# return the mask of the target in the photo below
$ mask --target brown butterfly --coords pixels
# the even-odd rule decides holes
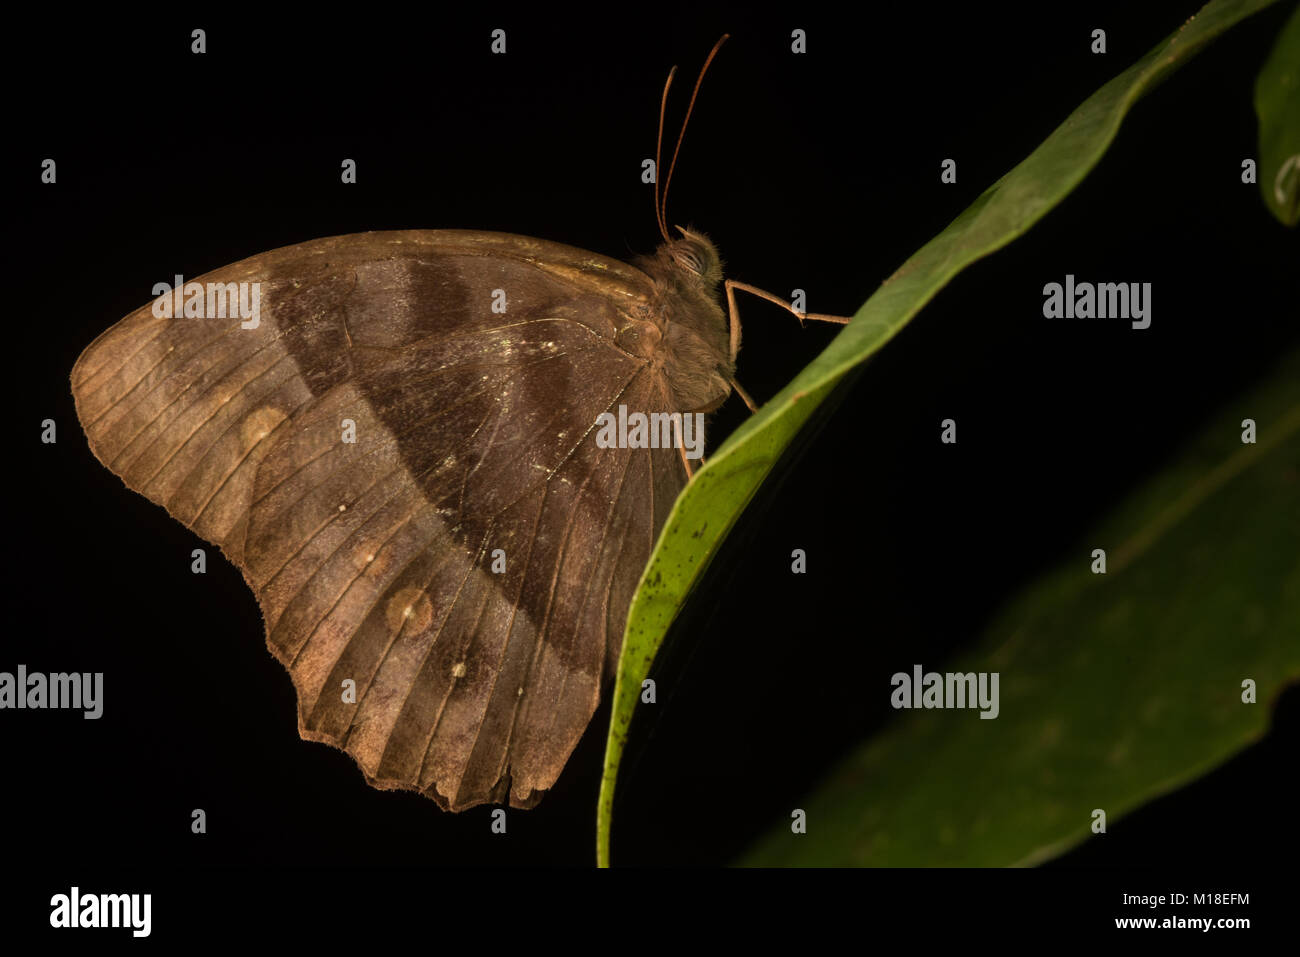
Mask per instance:
[[[109,469],[229,556],[258,597],[270,649],[289,671],[297,692],[300,735],[347,750],[374,787],[416,789],[453,812],[488,802],[531,808],[550,789],[590,720],[618,659],[628,607],[661,526],[691,472],[683,448],[605,448],[595,441],[597,417],[623,406],[648,413],[710,411],[729,396],[740,339],[734,292],[742,288],[796,310],[762,290],[726,280],[730,319],[720,306],[721,265],[713,243],[689,229],[671,239],[665,215],[667,190],[686,120],[655,212],[664,244],[632,265],[556,243],[506,234],[443,230],[364,233],[316,240],[261,254],[208,274],[124,318],[83,351],[71,374],[77,411],[93,452]],[[249,290],[253,313],[221,308],[232,290]],[[671,72],[659,112],[661,134]]]

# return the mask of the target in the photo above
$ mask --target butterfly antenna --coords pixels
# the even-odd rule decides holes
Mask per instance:
[[[668,175],[665,180],[659,214],[660,227],[666,240],[668,240],[666,228],[666,201],[669,187],[686,128],[692,113],[695,102],[705,74],[723,43],[729,38],[729,34],[723,34],[715,44],[703,65],[692,93],[670,164]],[[658,160],[656,160],[656,175],[658,172]],[[661,107],[661,133],[662,131],[662,105]],[[668,91],[665,87],[665,99]]]
[[[676,65],[670,71],[662,94],[655,157],[655,211],[657,223],[665,242],[671,242],[666,226],[666,220],[660,200],[659,177],[662,141],[667,98],[676,70]]]

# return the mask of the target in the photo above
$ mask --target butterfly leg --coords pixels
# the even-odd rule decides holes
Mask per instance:
[[[803,323],[805,319],[810,319],[838,324],[847,324],[851,319],[847,317],[802,312],[794,308],[792,304],[761,288],[726,278],[724,285],[726,290],[729,313],[731,358],[734,363],[740,344],[740,320],[734,290],[742,290],[780,306],[795,315]]]
[[[693,477],[693,470],[689,460],[686,455],[685,448],[679,443],[678,447],[680,456],[686,472],[688,483]]]
[[[734,376],[729,379],[729,383],[745,403],[752,413],[759,411],[754,401],[741,386]]]
[[[739,350],[741,335],[741,330],[739,312],[735,296],[735,288],[743,286],[731,280],[724,280],[728,305],[730,342],[730,360],[733,367]],[[728,381],[732,387],[745,403],[752,413],[757,412],[757,406],[749,395],[740,385],[733,375]]]
[[[724,282],[727,298],[729,317],[730,358],[734,365],[738,352],[741,338],[741,327],[738,307],[735,295],[737,289],[745,291],[778,305],[795,315],[803,323],[805,319],[810,319],[838,324],[847,324],[850,320],[846,317],[799,312],[793,305],[766,291],[754,286],[726,278]],[[757,412],[757,407],[752,399],[733,377],[729,382],[752,412]]]

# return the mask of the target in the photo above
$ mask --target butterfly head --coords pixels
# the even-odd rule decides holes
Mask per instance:
[[[667,252],[672,263],[685,279],[699,283],[709,292],[715,291],[723,276],[721,259],[716,247],[709,238],[702,233],[676,226],[683,238],[666,243],[663,247]]]

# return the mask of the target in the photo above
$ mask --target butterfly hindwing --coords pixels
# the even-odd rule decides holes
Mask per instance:
[[[293,675],[302,736],[347,749],[375,786],[418,789],[454,811],[493,800],[531,807],[553,783],[597,707],[602,679],[616,657],[629,602],[658,530],[686,478],[676,449],[601,449],[595,442],[596,418],[621,404],[644,411],[672,411],[663,379],[625,340],[630,319],[643,318],[652,290],[649,278],[630,266],[557,244],[499,234],[423,231],[340,236],[277,250],[199,277],[197,284],[258,282],[261,294],[257,328],[232,318],[156,317],[150,305],[124,319],[89,346],[72,373],[78,412],[94,453],[126,481],[225,552],[242,570],[263,608],[269,647]]]

